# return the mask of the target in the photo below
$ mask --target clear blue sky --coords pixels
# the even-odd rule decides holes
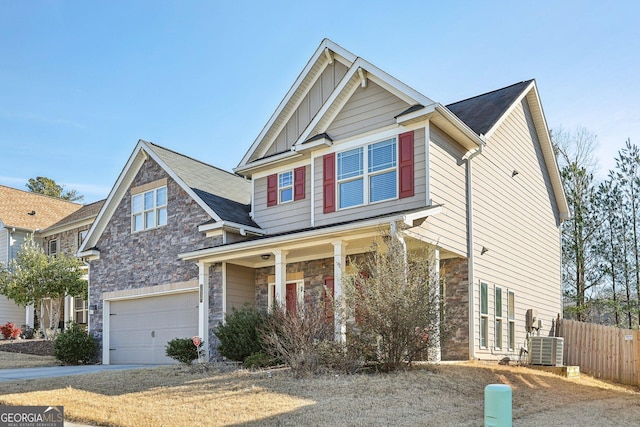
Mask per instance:
[[[5,1],[0,3],[0,184],[23,189],[29,177],[46,176],[85,195],[85,203],[106,197],[140,137],[228,170],[237,165],[323,38],[327,37],[434,100],[447,104],[531,78],[536,78],[549,128],[583,126],[599,136],[598,156],[601,169],[608,170],[627,137],[640,144],[640,1],[449,1],[320,1],[57,1]]]

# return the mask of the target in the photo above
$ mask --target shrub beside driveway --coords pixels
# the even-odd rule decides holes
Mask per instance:
[[[295,380],[287,371],[251,373],[230,368],[194,366],[169,366],[131,371],[106,372],[70,377],[0,383],[0,404],[21,405],[63,405],[68,419],[92,424],[120,426],[159,425],[184,426],[200,425],[211,426],[245,423],[249,425],[399,425],[475,426],[482,424],[484,407],[483,396],[484,387],[491,383],[507,383],[513,387],[514,425],[637,425],[640,421],[640,393],[584,377],[577,380],[569,380],[547,373],[520,367],[471,364],[445,365],[407,372],[345,376],[325,375]]]

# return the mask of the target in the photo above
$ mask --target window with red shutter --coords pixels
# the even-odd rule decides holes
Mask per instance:
[[[335,211],[335,170],[335,153],[325,154],[323,158],[323,202],[324,206],[323,213],[330,213]]]
[[[267,177],[267,205],[268,207],[277,205],[278,199],[278,174],[272,174]]]
[[[294,169],[294,201],[305,199],[305,186],[306,170],[305,166]]]
[[[410,131],[399,135],[399,198],[414,197],[414,132]]]

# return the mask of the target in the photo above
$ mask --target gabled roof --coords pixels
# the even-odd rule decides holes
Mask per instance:
[[[82,205],[61,199],[38,194],[0,185],[0,223],[7,228],[12,227],[32,231],[45,229],[82,208]]]
[[[527,80],[506,87],[450,104],[445,106],[457,116],[479,135],[486,135],[521,94],[529,87],[533,80]]]
[[[93,221],[96,217],[104,204],[105,200],[100,200],[83,206],[72,214],[67,216],[56,223],[47,228],[45,232],[51,233],[56,231],[56,229],[63,228],[87,221]]]
[[[251,196],[251,183],[239,176],[152,143],[140,139],[134,150],[106,200],[88,234],[79,250],[81,252],[94,247],[120,202],[123,198],[145,160],[150,157],[210,216],[212,221],[219,223],[227,224],[236,228],[258,228],[249,215]]]
[[[235,169],[239,173],[250,175],[252,171],[266,164],[285,160],[299,156],[301,151],[309,149],[306,144],[324,133],[361,84],[365,88],[369,79],[406,103],[413,113],[410,117],[402,116],[404,112],[397,117],[399,124],[418,119],[423,120],[430,115],[434,115],[434,122],[455,135],[465,147],[472,149],[482,144],[482,140],[461,120],[444,107],[360,57],[356,56],[330,40],[324,39],[250,148]],[[267,158],[267,152],[327,66],[336,60],[347,67],[347,72],[340,80],[319,110],[304,129],[299,129],[298,136],[290,150]],[[324,138],[329,143],[330,139]]]

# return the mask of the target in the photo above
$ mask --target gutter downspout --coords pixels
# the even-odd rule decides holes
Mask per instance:
[[[484,144],[480,144],[477,149],[468,152],[463,156],[462,160],[467,162],[466,186],[467,188],[466,200],[467,206],[467,233],[468,255],[468,284],[469,306],[469,349],[470,359],[475,359],[475,328],[474,305],[474,243],[473,238],[474,234],[473,209],[472,172],[472,164],[471,160],[482,153]],[[480,137],[484,139],[483,135]]]

